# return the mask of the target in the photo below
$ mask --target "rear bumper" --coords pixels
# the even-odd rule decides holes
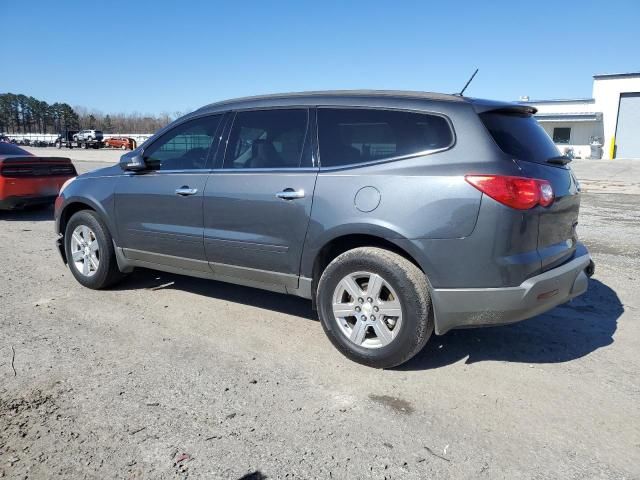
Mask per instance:
[[[517,287],[459,289],[434,289],[432,293],[435,317],[435,332],[441,335],[454,328],[473,327],[508,324],[529,318],[549,310],[585,292],[588,285],[588,278],[593,272],[593,263],[589,254],[585,254],[563,265],[528,279]]]
[[[49,196],[10,196],[0,199],[0,210],[8,210],[26,207],[34,205],[53,204],[57,195]]]
[[[0,177],[0,209],[13,209],[33,205],[54,203],[62,185],[69,179],[76,175],[47,175],[43,176],[37,176],[16,178],[6,177]],[[38,157],[41,161],[40,166],[45,167],[50,166],[44,161],[49,160],[56,160],[52,157]]]

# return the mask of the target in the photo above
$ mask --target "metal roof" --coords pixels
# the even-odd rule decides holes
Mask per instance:
[[[602,121],[602,112],[576,112],[574,113],[539,113],[534,116],[540,122],[577,122]]]
[[[573,99],[555,99],[543,100],[535,99],[537,100],[520,101],[517,103],[528,104],[552,103],[575,103],[579,102],[586,103],[594,103],[596,99],[590,98],[575,98]]]
[[[604,79],[623,78],[636,77],[640,77],[640,72],[629,72],[627,73],[621,73],[603,74],[599,74],[593,75],[594,80],[595,79]]]

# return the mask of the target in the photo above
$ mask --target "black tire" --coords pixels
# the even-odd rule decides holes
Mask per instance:
[[[358,363],[377,368],[391,368],[406,362],[422,349],[433,332],[434,325],[428,286],[425,274],[415,265],[404,257],[385,249],[374,247],[361,247],[346,252],[335,258],[326,268],[322,274],[318,284],[317,299],[320,320],[326,334],[335,347],[348,358]],[[387,345],[377,348],[369,348],[353,343],[339,327],[333,312],[333,293],[339,282],[348,275],[360,271],[371,272],[381,276],[396,292],[402,309],[402,324],[397,336]]]
[[[113,285],[123,279],[126,275],[118,269],[112,237],[107,227],[97,214],[91,210],[83,210],[74,214],[70,219],[66,226],[64,239],[65,255],[71,272],[78,282],[87,288],[96,289],[103,289]],[[98,267],[92,276],[83,275],[78,269],[75,264],[72,257],[71,237],[75,229],[82,225],[86,226],[94,232],[99,248],[99,260]]]

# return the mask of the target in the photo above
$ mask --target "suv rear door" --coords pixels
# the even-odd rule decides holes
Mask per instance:
[[[533,117],[534,110],[523,107],[513,107],[486,111],[480,114],[481,119],[495,141],[504,153],[517,162],[525,177],[542,179],[551,182],[554,194],[554,203],[548,207],[539,207],[535,211],[539,218],[538,243],[538,252],[540,256],[542,270],[547,270],[561,264],[572,256],[577,246],[577,227],[580,201],[578,184],[568,164],[569,159],[562,157],[551,139]]]
[[[218,167],[210,176],[204,195],[204,239],[206,256],[215,274],[223,279],[231,278],[238,283],[260,286],[282,291],[297,288],[301,254],[308,225],[318,169],[313,165],[310,112],[306,107],[242,111],[237,112],[231,121],[225,152],[221,148]]]

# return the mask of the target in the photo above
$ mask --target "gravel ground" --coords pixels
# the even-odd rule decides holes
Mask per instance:
[[[137,271],[116,289],[98,292],[82,288],[62,264],[55,249],[51,209],[0,214],[0,476],[11,478],[281,478],[383,478],[640,479],[640,295],[640,199],[628,170],[610,178],[600,173],[608,164],[575,167],[606,188],[592,188],[586,180],[579,229],[598,266],[587,294],[546,314],[512,326],[456,331],[432,339],[423,352],[403,367],[381,372],[349,362],[329,344],[308,301],[258,290],[145,270]],[[79,171],[105,165],[78,161]],[[88,152],[105,156],[121,152]]]

